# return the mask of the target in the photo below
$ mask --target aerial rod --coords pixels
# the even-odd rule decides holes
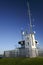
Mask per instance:
[[[29,4],[29,2],[27,2],[28,10],[29,19],[30,23],[30,33],[32,33],[32,25],[31,14]]]

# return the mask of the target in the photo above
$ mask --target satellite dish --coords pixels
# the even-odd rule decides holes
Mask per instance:
[[[23,30],[22,35],[25,35],[25,32]]]

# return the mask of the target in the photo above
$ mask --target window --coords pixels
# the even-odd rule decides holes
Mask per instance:
[[[28,44],[29,46],[29,41]]]
[[[29,40],[29,37],[27,37],[27,40]]]

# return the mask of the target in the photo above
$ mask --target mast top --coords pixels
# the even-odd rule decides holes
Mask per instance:
[[[33,33],[32,29],[32,25],[31,14],[29,4],[29,2],[27,2],[28,10],[29,19],[30,23],[30,33]]]

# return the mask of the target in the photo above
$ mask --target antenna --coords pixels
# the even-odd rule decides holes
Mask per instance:
[[[22,28],[21,31],[21,36],[23,41],[24,39],[26,34],[28,34],[27,29],[25,32]]]
[[[31,15],[30,11],[29,2],[27,2],[28,10],[29,17],[30,23],[30,33],[32,33],[32,26]]]
[[[24,39],[25,33],[23,30],[24,29],[21,29],[21,33],[22,41]]]

